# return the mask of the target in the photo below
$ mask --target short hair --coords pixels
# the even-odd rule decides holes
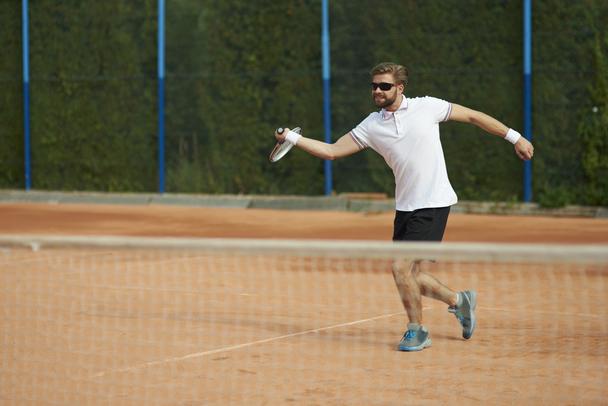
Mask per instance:
[[[405,66],[390,62],[382,62],[377,65],[370,71],[370,75],[372,76],[389,73],[393,75],[393,77],[398,84],[400,83],[404,85],[404,86],[408,84],[408,78],[409,74],[408,70]]]

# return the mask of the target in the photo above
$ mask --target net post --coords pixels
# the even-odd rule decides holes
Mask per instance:
[[[158,160],[158,193],[165,193],[165,141],[164,108],[164,87],[165,65],[165,0],[158,0],[158,75]]]
[[[331,95],[330,88],[330,46],[329,23],[329,0],[323,0],[322,5],[322,48],[323,92],[324,121],[325,143],[331,143],[331,114],[330,99]],[[331,195],[333,188],[333,178],[331,161],[325,159],[324,163],[325,185],[325,195]]]
[[[23,73],[23,97],[24,131],[24,151],[25,188],[28,192],[31,188],[31,159],[30,114],[30,91],[29,84],[30,80],[29,75],[29,7],[28,0],[22,0],[22,51]]]
[[[524,69],[523,73],[524,79],[524,136],[528,141],[532,141],[532,0],[524,0],[523,17],[524,39],[523,49],[524,57]],[[532,178],[531,161],[524,161],[524,202],[529,203],[532,199]]]

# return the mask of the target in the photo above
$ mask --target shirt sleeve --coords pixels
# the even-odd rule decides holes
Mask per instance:
[[[430,97],[425,97],[425,101],[437,123],[444,122],[449,119],[452,108],[452,104],[444,100],[438,98]]]
[[[362,149],[369,147],[369,142],[371,134],[370,133],[370,125],[373,119],[374,113],[372,113],[360,123],[353,129],[351,130],[350,134],[353,139],[359,146]]]

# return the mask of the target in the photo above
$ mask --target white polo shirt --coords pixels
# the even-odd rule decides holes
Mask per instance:
[[[440,140],[439,123],[448,120],[452,105],[446,101],[428,96],[426,97],[408,98],[404,97],[398,110],[393,113],[383,109],[372,113],[351,131],[351,136],[360,147],[365,148],[370,147],[382,156],[394,173],[396,185],[395,197],[397,211],[411,211],[422,208],[441,207],[451,206],[457,202],[457,197],[449,181],[443,152]]]

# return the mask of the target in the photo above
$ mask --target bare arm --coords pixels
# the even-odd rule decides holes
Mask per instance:
[[[353,154],[361,150],[358,144],[354,141],[349,132],[337,140],[335,143],[331,144],[302,136],[298,141],[296,145],[301,149],[316,157],[328,160],[333,160]],[[287,127],[282,134],[275,133],[276,139],[280,142],[284,141],[285,135],[290,131]]]
[[[478,111],[456,104],[452,104],[452,110],[450,114],[449,120],[472,124],[482,129],[487,132],[504,138],[509,129],[507,126],[496,119],[482,112]],[[523,160],[529,160],[533,157],[534,148],[532,144],[523,137],[520,137],[518,141],[514,145],[516,154]]]

